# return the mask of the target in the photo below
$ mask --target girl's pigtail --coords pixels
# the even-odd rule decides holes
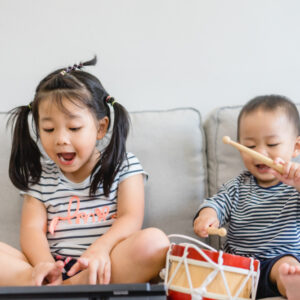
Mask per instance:
[[[26,191],[31,183],[37,183],[39,180],[41,172],[41,161],[40,163],[41,153],[36,143],[31,136],[28,121],[28,117],[32,107],[28,106],[21,106],[14,109],[9,112],[11,114],[6,125],[12,125],[12,135],[13,133],[11,153],[9,164],[9,176],[14,186],[21,190]]]
[[[103,183],[104,196],[108,196],[115,177],[119,170],[123,162],[126,158],[126,140],[128,135],[129,129],[129,115],[127,111],[121,104],[115,102],[112,106],[114,109],[114,123],[111,138],[109,144],[101,155],[100,159],[93,171],[100,170],[94,174],[90,190],[91,195],[95,194],[99,186],[99,183]],[[108,105],[109,104],[105,103],[105,104],[109,110]]]
[[[90,60],[82,63],[81,65],[84,66],[92,66],[96,65],[97,61],[97,57],[96,54],[93,58],[93,59]]]

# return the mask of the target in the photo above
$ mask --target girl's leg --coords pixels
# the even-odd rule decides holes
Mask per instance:
[[[112,265],[112,272],[111,283],[131,283],[146,282],[157,276],[162,268],[165,266],[166,254],[169,247],[169,241],[166,235],[160,230],[156,228],[148,228],[138,232],[116,246],[113,250],[111,255]]]
[[[290,300],[294,300],[299,299],[300,289],[300,264],[298,260],[292,256],[284,256],[276,262],[272,268],[270,275],[271,281],[277,284],[277,287],[281,295],[288,298]]]
[[[111,283],[139,283],[146,282],[157,276],[159,272],[165,265],[166,254],[169,247],[169,241],[166,235],[161,230],[154,228],[148,228],[137,232],[115,246],[111,253]],[[83,270],[83,271],[74,276],[69,279],[64,281],[64,284],[88,284],[88,274],[87,270]]]
[[[24,260],[22,261],[28,262],[25,256],[22,252],[11,246],[2,242],[0,242],[0,251],[1,253],[5,253],[19,259]]]
[[[1,270],[0,275],[0,286],[17,286],[34,285],[33,280],[32,273],[33,269],[25,257],[21,252],[14,248],[6,244],[0,242],[0,266]]]

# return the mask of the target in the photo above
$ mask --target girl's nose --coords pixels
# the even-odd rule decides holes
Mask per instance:
[[[64,131],[59,131],[58,133],[57,131],[56,138],[56,144],[59,145],[64,145],[69,144],[69,139],[68,134]]]

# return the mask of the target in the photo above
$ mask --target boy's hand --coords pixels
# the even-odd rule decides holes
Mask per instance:
[[[110,257],[108,252],[100,249],[91,251],[90,249],[87,249],[74,265],[71,268],[68,273],[69,276],[73,276],[79,271],[86,269],[88,270],[88,284],[109,284],[111,276],[111,264]]]
[[[283,165],[283,173],[281,174],[275,170],[270,168],[269,172],[275,176],[281,181],[286,184],[295,187],[300,193],[300,164],[295,162],[286,162],[280,158],[277,158],[273,161],[277,164],[279,164]]]
[[[62,271],[64,267],[64,263],[62,261],[58,261],[56,262],[43,262],[38,264],[34,267],[32,276],[33,276],[34,283],[36,286],[47,285],[58,285],[62,283]]]
[[[203,238],[208,236],[208,227],[214,227],[218,228],[219,226],[219,220],[218,220],[216,211],[212,208],[207,207],[201,210],[198,217],[195,219],[194,224],[194,232],[198,235]]]

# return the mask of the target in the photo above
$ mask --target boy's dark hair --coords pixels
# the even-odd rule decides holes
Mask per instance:
[[[278,95],[264,95],[262,96],[258,96],[252,99],[245,104],[239,114],[238,119],[237,134],[237,138],[239,141],[240,127],[240,122],[243,115],[251,113],[259,109],[266,111],[273,111],[280,108],[284,110],[288,118],[295,128],[295,132],[299,137],[300,133],[300,123],[299,114],[298,110],[296,106],[291,100],[284,96]]]
[[[39,120],[38,109],[40,102],[47,97],[53,101],[67,114],[69,113],[63,105],[63,99],[67,99],[76,104],[80,103],[89,109],[98,121],[106,116],[108,116],[110,126],[110,111],[107,100],[109,95],[104,88],[99,80],[91,74],[80,70],[83,66],[95,65],[97,61],[96,56],[93,59],[73,68],[59,69],[46,76],[37,86],[35,96],[32,102],[28,105],[18,107],[10,111],[10,117],[8,123],[12,125],[13,133],[13,137],[9,167],[9,176],[13,184],[19,189],[24,191],[28,190],[30,184],[38,183],[41,175],[42,167],[40,159],[42,155],[37,143],[31,136],[28,119],[30,112],[32,113],[37,139],[39,139],[39,133],[38,122]],[[117,102],[113,102],[114,116],[114,124],[110,141],[100,157],[92,172],[91,177],[90,195],[94,195],[100,184],[103,184],[104,193],[107,197],[116,174],[120,169],[122,163],[126,157],[126,141],[129,129],[129,115],[125,108]]]

